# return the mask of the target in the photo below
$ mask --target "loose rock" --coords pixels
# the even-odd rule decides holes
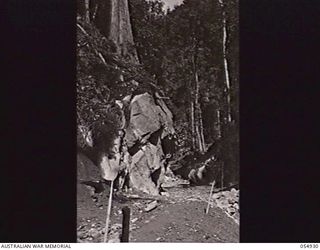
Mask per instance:
[[[149,203],[145,209],[145,212],[147,212],[151,211],[157,207],[158,206],[158,202],[156,201],[152,201],[154,202]]]

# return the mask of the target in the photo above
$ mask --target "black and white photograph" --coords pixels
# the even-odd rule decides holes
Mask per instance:
[[[316,0],[242,0],[13,0],[0,2],[1,52],[4,114],[1,118],[4,137],[1,156],[5,158],[0,168],[0,248],[100,248],[114,242],[107,248],[180,248],[192,250],[197,247],[221,249],[228,248],[319,248],[319,186],[318,113],[319,93],[315,87],[319,81],[319,25],[320,1]]]
[[[78,0],[77,5],[77,98],[77,242],[90,242],[203,242],[210,243],[239,242],[240,209],[239,204],[239,109],[238,93],[239,89],[238,64],[238,0]]]

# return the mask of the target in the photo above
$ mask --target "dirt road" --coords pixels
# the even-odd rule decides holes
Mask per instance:
[[[204,186],[200,187],[190,187],[186,188],[178,187],[167,189],[167,195],[158,200],[157,206],[152,210],[146,213],[145,209],[152,200],[143,198],[143,196],[129,198],[124,195],[118,194],[114,196],[112,211],[111,222],[112,227],[109,234],[113,241],[117,242],[121,231],[121,207],[128,206],[131,210],[130,237],[130,242],[205,242],[209,243],[220,242],[239,242],[239,225],[220,208],[212,204],[209,213],[205,214],[206,203],[210,190],[210,186]],[[96,202],[91,198],[87,188],[83,185],[79,184],[78,189],[78,242],[102,242],[103,238],[108,195],[107,190],[101,194]]]

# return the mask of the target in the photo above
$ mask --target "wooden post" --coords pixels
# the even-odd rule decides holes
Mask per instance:
[[[130,224],[130,208],[126,206],[127,207],[122,208],[122,213],[123,217],[122,222],[122,233],[120,242],[129,242],[129,238]]]
[[[210,206],[211,199],[215,183],[215,179],[212,183],[210,192],[207,206],[205,213],[208,214]]]
[[[106,221],[105,231],[104,238],[104,243],[106,243],[108,238],[108,232],[110,217],[111,212],[112,202],[113,186],[114,182],[112,179],[111,184],[109,197],[108,206]]]

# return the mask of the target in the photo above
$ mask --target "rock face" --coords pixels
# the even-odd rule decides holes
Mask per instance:
[[[87,195],[90,195],[91,199],[96,200],[99,195],[104,189],[104,187],[102,181],[100,168],[91,161],[86,155],[81,152],[78,152],[77,157],[77,181],[78,199],[83,200],[81,199],[86,199]]]
[[[137,139],[148,138],[154,133],[158,131],[162,139],[163,138],[170,133],[174,133],[172,118],[172,114],[163,101],[152,96],[148,93],[135,96],[131,101],[130,108],[130,122],[128,128],[126,132],[128,135],[126,138],[130,147],[130,143],[134,143]],[[162,129],[162,131],[158,130]]]
[[[101,181],[101,176],[99,167],[94,164],[87,156],[80,152],[78,152],[77,157],[77,169],[78,181],[83,182],[98,182],[100,179]]]
[[[146,93],[133,97],[129,105],[130,115],[125,131],[124,141],[128,149],[128,155],[126,164],[128,168],[128,172],[130,179],[130,185],[139,190],[151,194],[159,194],[159,191],[163,176],[165,172],[166,157],[162,147],[162,141],[164,138],[174,134],[172,114],[163,101],[147,93]]]
[[[173,143],[170,139],[174,133],[173,122],[173,117],[171,112],[163,101],[155,96],[148,93],[144,93],[131,98],[125,97],[124,100],[115,102],[123,109],[123,126],[113,143],[112,153],[109,154],[101,152],[99,162],[99,167],[96,167],[88,158],[81,154],[78,154],[78,158],[82,160],[78,162],[78,166],[85,174],[86,168],[94,169],[100,173],[95,173],[94,179],[99,179],[97,175],[108,181],[116,180],[116,188],[131,187],[143,192],[154,195],[159,194],[160,188],[166,168],[166,161],[168,157],[168,144]],[[91,178],[91,172],[85,175]]]

